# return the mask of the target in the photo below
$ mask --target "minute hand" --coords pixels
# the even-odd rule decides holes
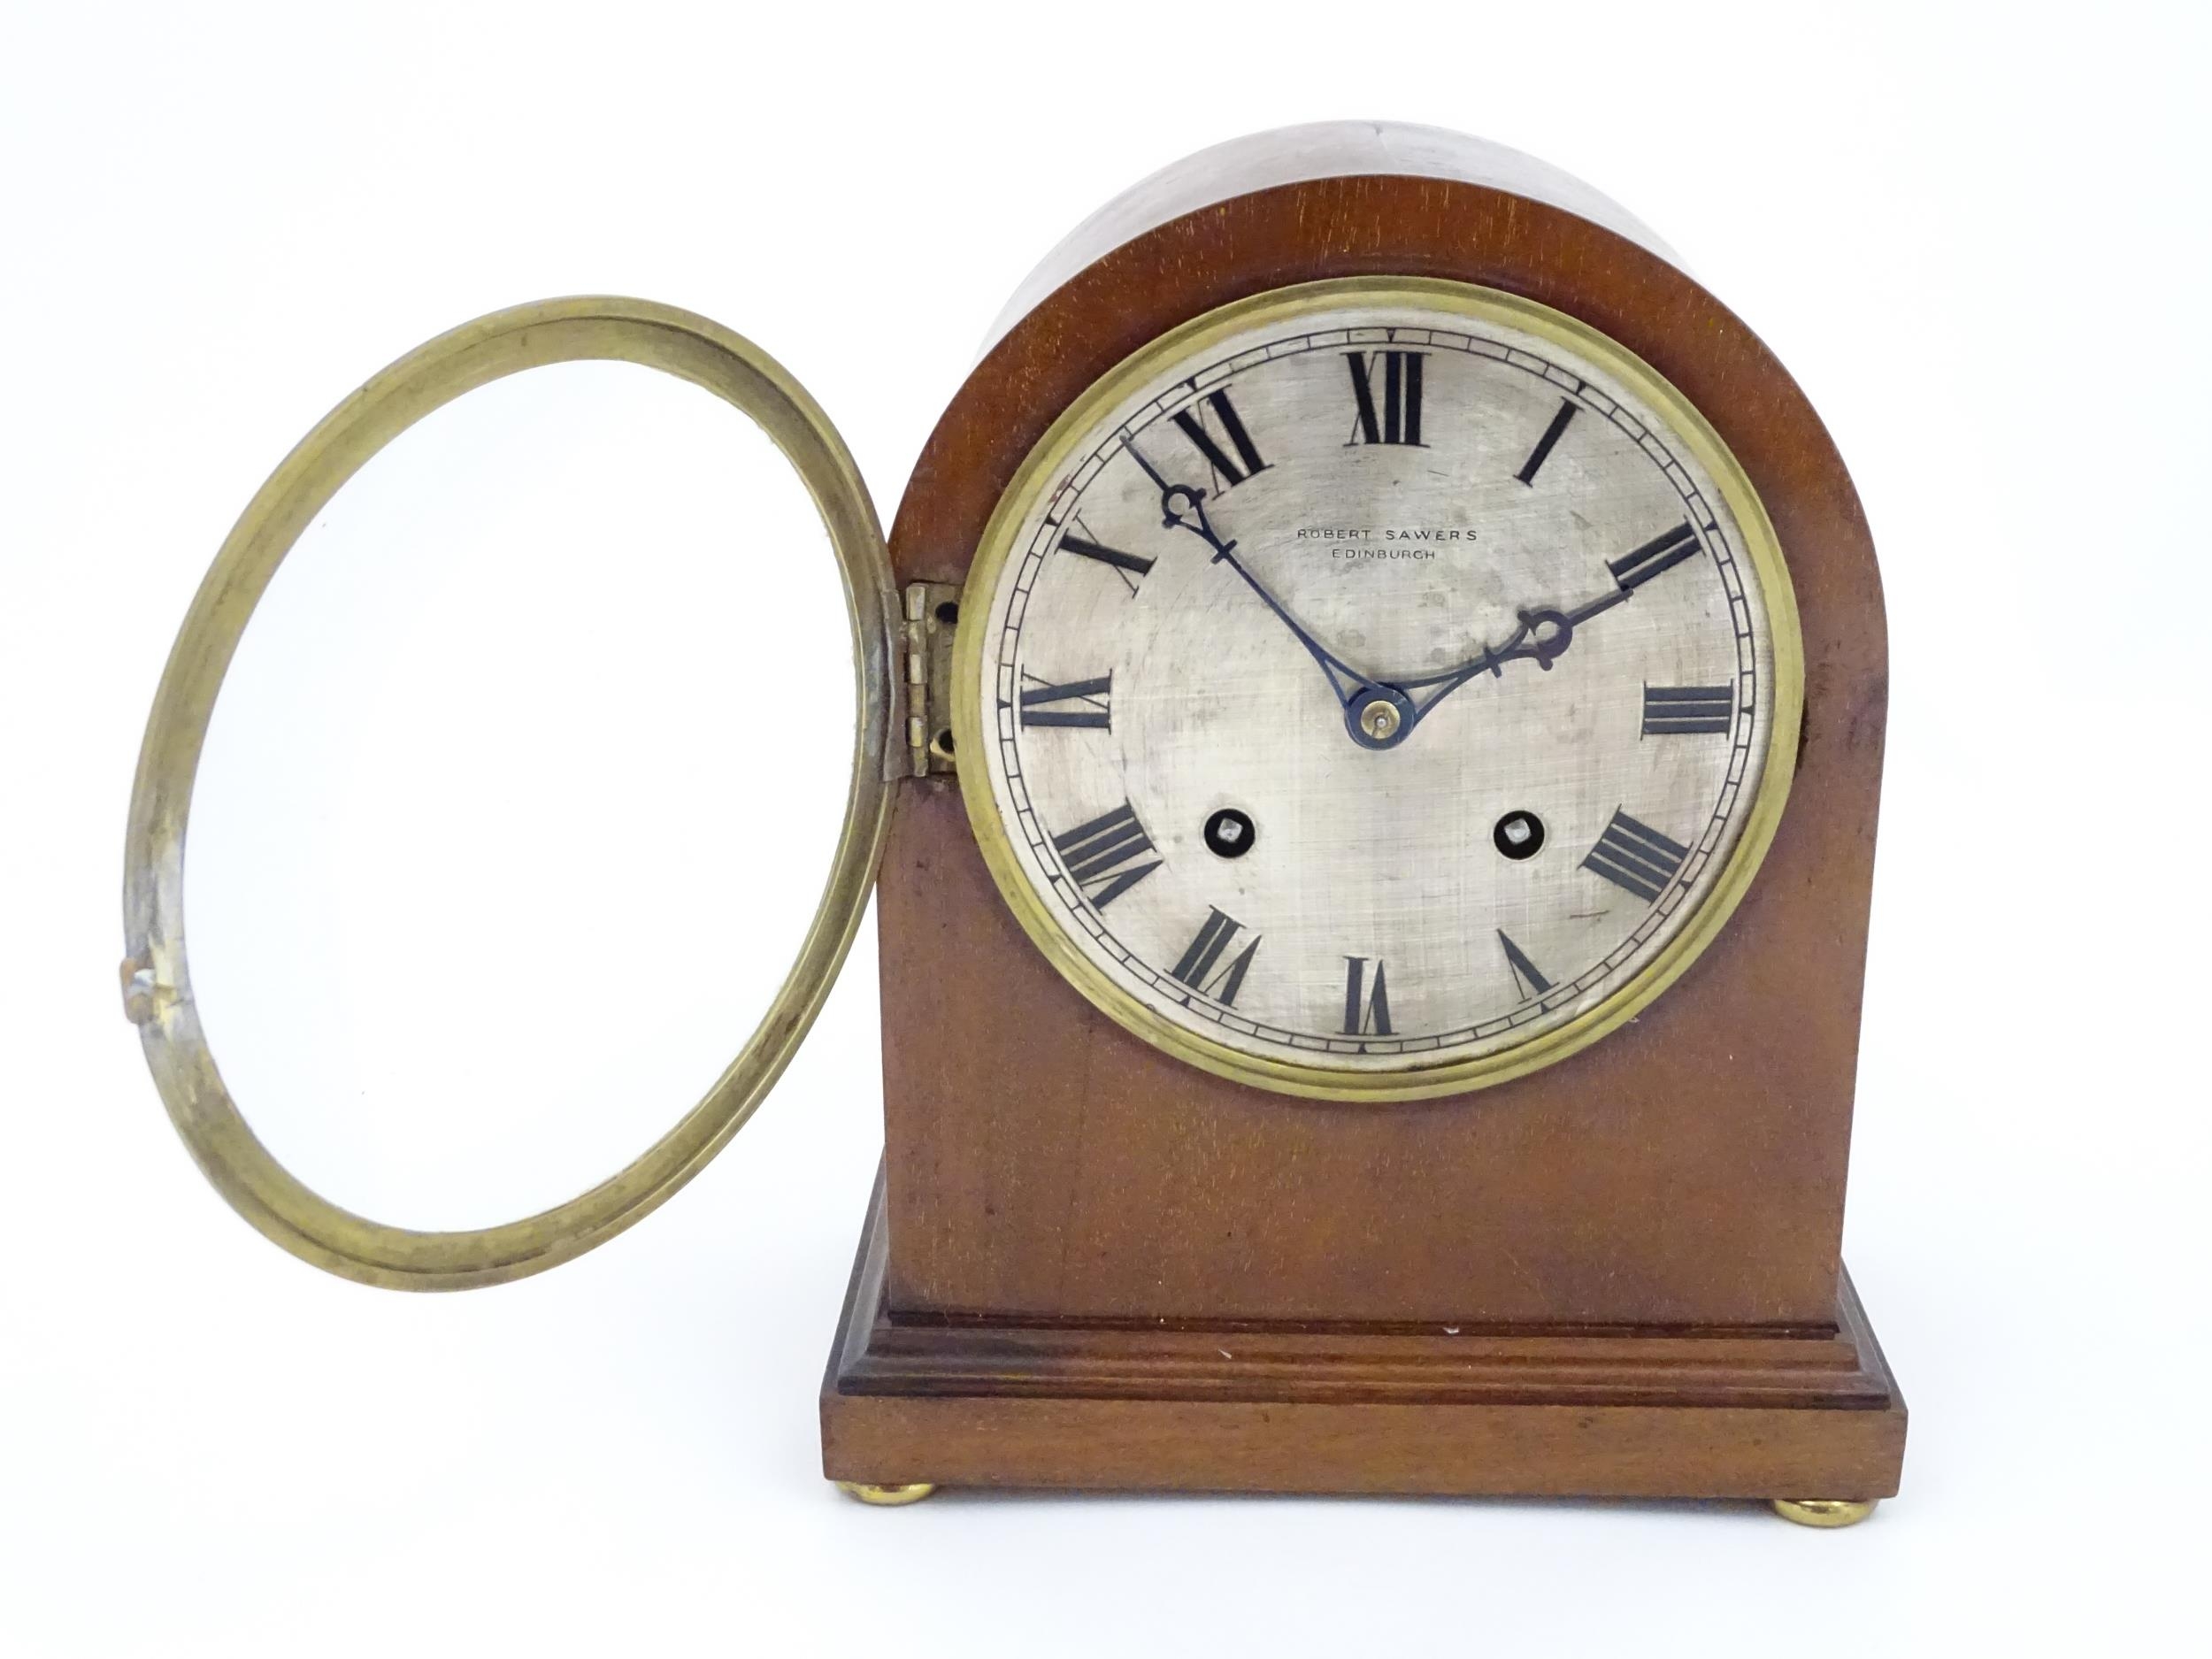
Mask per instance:
[[[1244,580],[1316,660],[1340,706],[1348,710],[1356,695],[1374,683],[1323,647],[1298,620],[1235,556],[1236,541],[1223,539],[1212,527],[1204,506],[1206,491],[1167,480],[1132,443],[1125,444],[1132,457],[1160,489],[1164,526],[1189,530],[1213,549],[1213,561],[1225,564]]]

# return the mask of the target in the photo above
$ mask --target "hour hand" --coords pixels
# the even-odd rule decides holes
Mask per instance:
[[[1547,672],[1572,643],[1577,624],[1603,607],[1584,607],[1571,614],[1553,608],[1519,610],[1516,632],[1498,645],[1486,645],[1472,658],[1457,667],[1432,675],[1396,681],[1396,688],[1409,699],[1408,730],[1458,687],[1485,672],[1501,678],[1506,663],[1524,659],[1532,660]]]
[[[1417,721],[1463,683],[1485,672],[1499,677],[1505,663],[1527,657],[1546,671],[1571,646],[1578,628],[1599,615],[1632,598],[1641,586],[1697,555],[1701,546],[1690,523],[1683,522],[1606,565],[1616,581],[1612,589],[1569,611],[1549,608],[1519,611],[1517,630],[1499,646],[1486,645],[1477,656],[1457,668],[1421,679],[1397,682],[1404,692],[1428,691],[1417,703],[1412,718]]]

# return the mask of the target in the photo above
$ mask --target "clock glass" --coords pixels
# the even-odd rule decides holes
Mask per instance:
[[[1560,1059],[1636,1013],[1688,966],[1741,895],[1779,818],[1795,742],[1802,665],[1786,569],[1755,490],[1710,426],[1679,393],[1617,343],[1561,313],[1494,291],[1425,280],[1358,278],[1282,289],[1203,317],[1139,351],[1075,402],[1037,445],[992,518],[961,602],[954,714],[962,788],[992,872],[1029,934],[1085,995],[1123,1025],[1193,1063],[1266,1087],[1323,1096],[1409,1097],[1479,1087]]]

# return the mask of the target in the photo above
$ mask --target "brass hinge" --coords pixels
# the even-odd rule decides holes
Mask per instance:
[[[908,744],[914,777],[956,772],[951,720],[951,674],[954,633],[958,616],[959,587],[952,584],[917,581],[905,588],[904,601]]]

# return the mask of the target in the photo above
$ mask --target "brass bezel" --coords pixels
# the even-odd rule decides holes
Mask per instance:
[[[765,352],[717,324],[676,309],[626,298],[579,297],[522,305],[480,318],[426,343],[377,375],[330,414],[289,455],[247,507],[199,588],[169,658],[150,718],[134,787],[126,852],[126,1010],[140,1026],[148,1064],[177,1128],[208,1179],[242,1217],[285,1249],[346,1279],[398,1288],[453,1288],[520,1279],[584,1252],[639,1219],[696,1173],[747,1121],[802,1041],[842,963],[872,890],[886,826],[901,710],[894,651],[898,611],[884,536],[859,472],[837,432],[806,392]],[[626,360],[668,373],[710,391],[753,419],[788,459],[821,512],[840,570],[854,638],[857,721],[854,764],[837,850],[815,919],[764,1020],[714,1086],[660,1141],[619,1173],[567,1202],[525,1219],[472,1232],[418,1232],[373,1222],[334,1205],[290,1175],[256,1139],[222,1082],[193,1002],[184,933],[184,857],[192,787],[211,713],[229,662],[262,594],[297,538],[347,480],[403,429],[462,394],[524,369],[578,360]]]
[[[1221,338],[1344,303],[1412,303],[1517,328],[1573,350],[1621,380],[1663,418],[1712,478],[1733,512],[1766,602],[1773,639],[1775,688],[1763,774],[1736,846],[1709,894],[1664,949],[1601,1003],[1524,1043],[1478,1057],[1389,1071],[1353,1071],[1253,1056],[1184,1028],[1148,1008],[1082,954],[1025,878],[999,816],[984,763],[962,765],[959,774],[969,819],[994,880],[1025,932],[1062,974],[1102,1012],[1153,1046],[1209,1072],[1274,1092],[1330,1101],[1401,1102],[1470,1091],[1525,1075],[1569,1056],[1634,1017],[1678,978],[1712,941],[1742,898],[1774,838],[1793,779],[1804,681],[1802,638],[1788,568],[1770,521],[1747,474],[1709,422],[1678,390],[1634,353],[1575,318],[1517,295],[1443,279],[1372,276],[1326,280],[1274,289],[1217,309],[1169,331],[1123,360],[1077,398],[1037,442],[1000,498],[971,565],[963,593],[963,617],[987,618],[1018,526],[1035,495],[1061,476],[1092,425],[1138,386]],[[982,664],[983,626],[960,629],[955,641],[953,715],[956,753],[979,757],[986,752]]]

